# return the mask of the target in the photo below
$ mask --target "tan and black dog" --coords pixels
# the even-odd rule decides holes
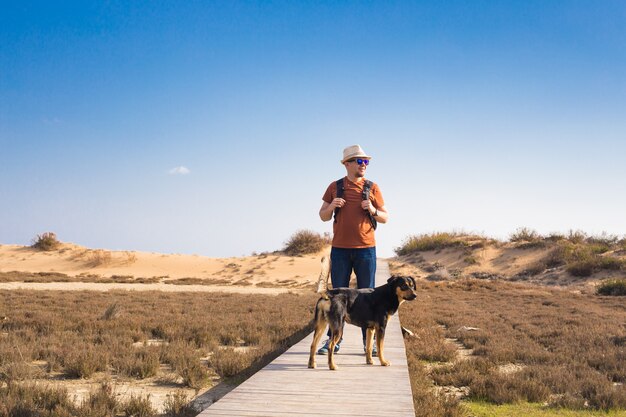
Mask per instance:
[[[416,282],[411,276],[392,276],[385,284],[374,289],[363,289],[341,288],[326,290],[321,289],[321,284],[318,288],[322,295],[315,306],[315,331],[311,347],[308,368],[315,368],[316,364],[315,359],[316,350],[327,324],[331,333],[328,354],[328,361],[329,369],[336,371],[337,367],[334,362],[334,347],[341,340],[345,323],[367,328],[366,339],[366,364],[373,364],[372,353],[373,336],[375,331],[379,359],[382,366],[389,366],[390,364],[384,357],[384,343],[385,329],[390,316],[395,313],[402,302],[416,299]],[[326,265],[323,258],[322,262],[324,275]]]

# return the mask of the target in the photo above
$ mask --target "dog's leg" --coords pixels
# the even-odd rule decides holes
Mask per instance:
[[[379,359],[382,366],[390,366],[391,364],[389,361],[385,360],[384,355],[384,344],[385,328],[379,326],[379,327],[376,328],[376,339]]]
[[[373,328],[367,328],[366,333],[366,363],[370,365],[372,365],[373,364],[372,353],[374,330]]]
[[[315,321],[315,329],[313,338],[310,350],[310,354],[308,366],[310,368],[316,368],[316,362],[315,358],[317,347],[319,343],[327,324],[326,316],[323,310],[324,306],[323,307],[324,301],[320,300],[316,306]]]
[[[317,347],[321,338],[326,327],[326,323],[322,321],[318,321],[316,324],[313,339],[310,350],[310,354],[308,366],[310,368],[316,368],[316,362],[315,358]]]
[[[328,364],[330,370],[337,370],[338,368],[334,361],[334,352],[336,344],[340,342],[342,337],[343,327],[338,329],[332,329],[331,332],[328,355]]]

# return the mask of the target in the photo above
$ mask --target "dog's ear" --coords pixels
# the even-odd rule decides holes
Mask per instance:
[[[387,281],[387,283],[391,283],[396,280],[400,278],[402,278],[402,277],[395,275],[391,276]]]
[[[411,276],[407,276],[407,277],[412,283],[413,288],[416,289],[416,283],[415,279]]]

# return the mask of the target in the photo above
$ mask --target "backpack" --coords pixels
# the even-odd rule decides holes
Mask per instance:
[[[369,200],[370,192],[373,185],[373,182],[369,180],[366,180],[363,189],[362,196],[362,200]],[[336,198],[343,198],[344,192],[344,177],[336,181],[337,191]],[[374,230],[376,230],[377,226],[377,222],[368,210],[367,215]],[[337,223],[337,216],[339,212],[338,206],[334,211],[334,222]]]

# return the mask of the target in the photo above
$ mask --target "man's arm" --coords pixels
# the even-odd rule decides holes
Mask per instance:
[[[383,206],[377,209],[374,209],[374,213],[372,213],[372,214],[377,222],[382,223],[387,223],[389,216],[388,212],[385,206]]]
[[[342,198],[334,198],[331,203],[324,201],[320,209],[319,214],[321,220],[325,222],[331,220],[334,212],[335,208],[344,206],[346,201]]]
[[[384,205],[376,209],[370,200],[364,200],[361,205],[364,210],[368,210],[378,223],[383,223],[387,223],[389,215],[385,206]]]

